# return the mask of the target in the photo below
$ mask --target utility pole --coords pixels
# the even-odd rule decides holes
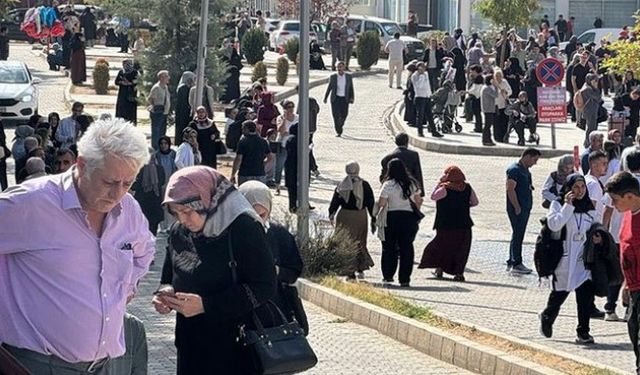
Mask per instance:
[[[299,74],[298,95],[299,101],[298,105],[299,113],[298,140],[298,166],[297,170],[298,174],[297,221],[298,226],[297,235],[299,244],[305,244],[309,238],[309,75],[310,53],[309,49],[310,9],[310,0],[300,0],[300,13]]]
[[[204,88],[204,82],[207,48],[207,37],[208,15],[208,10],[209,0],[202,0],[201,5],[200,23],[198,44],[197,59],[196,82],[195,109],[193,107],[194,113],[196,108],[202,104]]]

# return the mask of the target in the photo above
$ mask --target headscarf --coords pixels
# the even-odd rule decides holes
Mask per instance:
[[[133,72],[135,68],[134,65],[134,61],[131,59],[126,59],[122,61],[123,65],[123,69],[124,73],[129,73]]]
[[[271,213],[272,207],[272,195],[270,190],[264,183],[257,181],[247,181],[237,188],[238,190],[252,206],[258,204],[266,209]]]
[[[444,188],[449,189],[460,192],[464,191],[467,185],[465,176],[459,167],[453,165],[446,168],[440,180],[439,186]]]
[[[147,164],[143,166],[142,171],[142,179],[141,184],[143,192],[148,193],[153,191],[156,196],[160,196],[159,180],[156,165],[156,159],[153,154],[154,152],[153,148],[149,148],[150,157]]]
[[[260,218],[250,204],[222,174],[207,166],[193,166],[180,169],[172,175],[168,183],[163,204],[174,203],[184,205],[193,209],[205,216],[205,222],[203,233],[206,237],[218,237],[231,225],[236,218],[243,214],[247,214],[257,221],[262,222]]]
[[[510,57],[509,60],[511,64],[509,68],[507,69],[508,73],[506,74],[513,74],[517,75],[524,76],[525,72],[520,65],[520,63],[517,57]]]
[[[171,138],[167,136],[163,136],[159,138],[158,143],[158,152],[160,152],[162,154],[168,154],[172,152],[171,147],[172,145]],[[168,143],[169,147],[167,150],[168,151],[161,151],[160,144],[161,141],[165,141]]]
[[[207,116],[207,112],[205,107],[204,106],[200,106],[196,108],[196,113],[194,116],[194,121],[196,124],[197,128],[201,130],[210,128],[213,124],[213,123]],[[202,119],[199,118],[197,112],[201,110],[205,111],[205,117]]]
[[[608,131],[608,138],[609,140],[613,140],[613,138],[616,133],[621,134],[620,130],[618,129],[613,129]]]
[[[579,181],[586,183],[584,176],[578,173],[574,173],[568,176],[561,190],[558,200],[561,204],[565,204],[565,197],[568,192],[570,192],[574,184]],[[586,190],[584,196],[580,200],[574,199],[573,203],[574,209],[574,213],[586,213],[592,210],[596,210],[589,196],[588,190]]]
[[[186,142],[191,140],[197,138],[197,131],[194,129],[190,127],[188,127],[184,129],[182,133],[182,140]]]
[[[190,87],[194,85],[194,82],[196,77],[194,73],[190,71],[184,71],[182,75],[180,80],[178,86],[179,87],[183,85],[187,85]]]
[[[364,195],[363,180],[359,177],[360,165],[355,161],[351,161],[346,164],[345,170],[347,175],[340,183],[337,188],[337,192],[345,202],[349,201],[351,194],[353,194],[356,200],[356,206],[360,211],[363,207]]]

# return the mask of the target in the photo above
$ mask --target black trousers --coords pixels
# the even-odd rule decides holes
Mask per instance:
[[[566,32],[562,31],[558,31],[559,42],[564,42],[565,40]]]
[[[287,186],[288,194],[289,210],[292,211],[297,209],[297,185],[294,184],[294,186]]]
[[[482,129],[482,142],[485,143],[492,143],[492,135],[491,130],[492,126],[494,126],[496,114],[494,113],[484,113],[485,118],[484,121],[484,125]]]
[[[482,132],[483,128],[483,124],[481,106],[481,102],[479,98],[474,98],[476,97],[471,98],[470,96],[471,101],[472,117],[475,117],[475,121],[474,130],[476,132]]]
[[[501,142],[501,143],[505,142],[505,137],[507,130],[508,119],[505,113],[505,109],[497,109],[495,120],[494,129],[494,137],[496,142]]]
[[[414,97],[414,103],[416,110],[416,125],[418,129],[418,133],[423,136],[423,128],[424,124],[428,121],[429,125],[428,129],[431,131],[435,130],[435,125],[432,112],[431,98],[419,97]]]
[[[427,70],[428,75],[431,91],[434,92],[438,89],[439,85],[439,80],[441,73],[441,69],[437,68],[431,68]]]
[[[404,211],[390,211],[387,215],[387,226],[385,229],[385,241],[382,242],[382,251],[381,266],[384,280],[389,280],[393,279],[399,264],[399,283],[409,283],[412,272],[414,260],[414,249],[413,242],[418,230],[418,224],[414,212]]]
[[[579,335],[589,334],[590,329],[589,324],[594,302],[594,287],[591,280],[587,280],[575,290],[577,305],[578,325],[576,331]],[[544,319],[548,319],[553,325],[558,315],[561,307],[570,293],[566,291],[552,291],[549,296],[548,302],[546,307],[542,314]]]
[[[318,166],[314,155],[313,152],[313,148],[311,148],[310,151],[309,159],[310,163],[310,171],[314,172],[318,170]],[[309,137],[309,141],[311,145],[313,142],[313,137],[314,133],[310,133]]]
[[[338,135],[342,135],[344,124],[348,115],[349,104],[347,101],[346,97],[336,96],[335,100],[331,102],[331,107],[335,130]]]
[[[532,134],[536,133],[537,125],[535,118],[527,118],[525,123],[519,119],[517,120],[513,120],[513,126],[518,136],[518,140],[523,142],[525,141],[524,136],[524,129],[527,128],[529,129],[529,133]]]
[[[0,160],[0,191],[4,191],[8,186],[7,173],[6,169],[7,167],[6,162],[6,158]]]
[[[628,327],[628,332],[629,336],[636,358],[636,373],[640,375],[640,345],[639,341],[640,335],[640,315],[638,310],[640,309],[640,291],[632,291],[630,297],[630,305],[631,313],[629,319],[627,323]]]

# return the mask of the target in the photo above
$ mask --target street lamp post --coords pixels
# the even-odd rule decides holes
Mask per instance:
[[[197,59],[196,82],[196,90],[194,111],[198,106],[202,105],[204,86],[204,80],[207,49],[207,37],[208,15],[208,10],[209,0],[202,0],[201,5],[200,23],[198,44]]]
[[[309,238],[309,65],[310,61],[309,43],[310,15],[310,0],[300,0],[300,11],[299,76],[298,92],[299,101],[298,105],[299,113],[298,140],[298,166],[297,170],[298,174],[298,195],[297,203],[298,227],[297,233],[299,244],[305,244]]]

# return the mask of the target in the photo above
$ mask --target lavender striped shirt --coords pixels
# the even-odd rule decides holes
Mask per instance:
[[[136,201],[129,194],[106,216],[102,237],[98,237],[90,227],[84,211],[81,207],[73,181],[73,168],[64,174],[33,179],[0,194],[0,341],[13,346],[56,356],[68,362],[86,362],[107,357],[117,357],[125,353],[123,321],[127,296],[135,292],[137,282],[147,271],[154,254],[155,239],[148,230],[148,224]]]

